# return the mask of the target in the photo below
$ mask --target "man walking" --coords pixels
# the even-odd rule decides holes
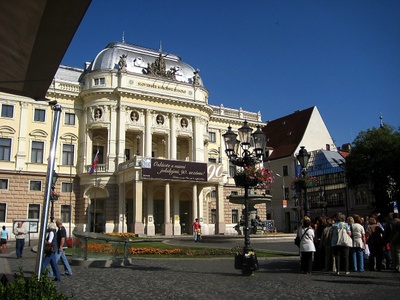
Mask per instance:
[[[56,251],[56,261],[57,263],[60,258],[64,266],[65,274],[69,276],[72,275],[72,271],[68,261],[65,255],[64,249],[63,248],[65,244],[66,246],[66,230],[64,226],[63,227],[61,218],[56,220],[56,225],[58,228],[57,235],[56,233],[57,239],[57,244],[58,248]]]
[[[25,240],[27,232],[26,228],[23,226],[23,222],[19,221],[21,222],[17,222],[17,226],[15,226],[14,231],[15,236],[16,240],[16,253],[17,259],[18,259],[22,258],[24,246],[25,244]]]

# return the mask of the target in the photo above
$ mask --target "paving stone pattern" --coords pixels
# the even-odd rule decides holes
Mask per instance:
[[[240,270],[235,270],[233,258],[213,259],[147,259],[139,258],[131,260],[131,264],[121,265],[120,263],[106,268],[99,264],[90,266],[78,265],[73,266],[73,276],[62,276],[61,282],[54,282],[58,289],[68,295],[73,295],[75,299],[193,299],[312,299],[341,299],[364,300],[380,298],[385,299],[398,299],[400,291],[400,274],[387,269],[379,272],[350,273],[350,275],[334,275],[333,273],[316,271],[311,274],[299,274],[299,257],[289,257],[287,258],[277,258],[259,259],[260,268],[253,276],[247,277],[241,276]],[[0,254],[3,266],[13,273],[18,272],[19,266],[23,267],[26,276],[30,277],[35,272],[36,254],[26,247],[23,259],[15,259],[15,252],[10,251],[6,254]],[[11,242],[8,250],[14,250]],[[63,266],[58,266],[64,274]],[[216,243],[219,248],[221,243]]]

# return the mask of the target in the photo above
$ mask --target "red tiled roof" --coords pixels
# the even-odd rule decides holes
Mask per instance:
[[[303,137],[315,106],[302,110],[297,111],[291,114],[269,122],[267,124],[263,129],[267,136],[268,141],[266,146],[273,148],[273,153],[267,158],[271,160],[291,156],[296,150]]]

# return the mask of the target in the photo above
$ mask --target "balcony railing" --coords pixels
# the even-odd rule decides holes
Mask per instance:
[[[95,172],[99,173],[103,173],[108,172],[108,164],[97,164]],[[92,165],[86,165],[86,171],[89,173],[91,169]]]

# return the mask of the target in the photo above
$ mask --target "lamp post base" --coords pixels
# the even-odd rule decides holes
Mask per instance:
[[[259,268],[258,261],[255,253],[252,249],[245,246],[242,251],[244,252],[236,253],[235,258],[235,269],[238,269],[242,270],[242,275],[245,276],[252,276],[254,271],[258,270]]]

